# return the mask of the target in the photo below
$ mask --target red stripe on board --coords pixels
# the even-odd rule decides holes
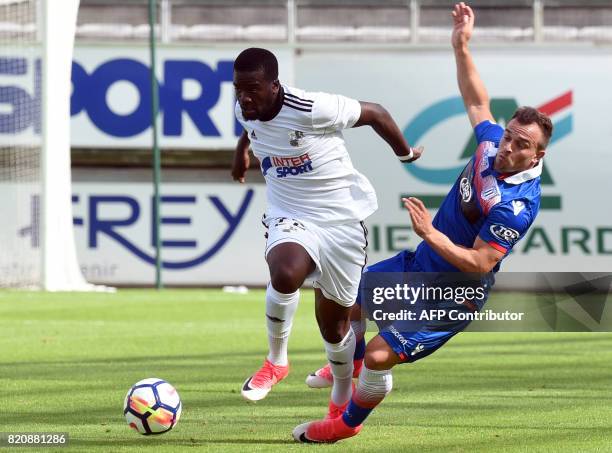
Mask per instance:
[[[571,105],[573,100],[572,96],[572,92],[571,90],[558,97],[536,108],[541,112],[549,116]]]

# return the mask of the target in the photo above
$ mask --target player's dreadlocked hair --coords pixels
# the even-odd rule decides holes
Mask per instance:
[[[236,59],[234,63],[234,71],[239,72],[251,72],[263,69],[264,75],[267,80],[272,81],[276,80],[278,77],[278,63],[276,58],[273,53],[265,49],[259,48],[248,48],[241,52]]]
[[[517,120],[520,124],[525,125],[536,123],[542,131],[544,136],[543,142],[538,144],[539,149],[542,150],[546,148],[551,137],[552,136],[553,126],[550,118],[545,114],[532,107],[520,107],[514,114],[512,118]]]

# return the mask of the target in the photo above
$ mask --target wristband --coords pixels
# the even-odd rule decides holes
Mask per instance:
[[[402,156],[397,156],[400,161],[403,162],[407,162],[413,159],[414,155],[413,149],[411,148],[409,148],[410,151],[408,155]]]

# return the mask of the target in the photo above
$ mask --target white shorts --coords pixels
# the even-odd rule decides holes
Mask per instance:
[[[262,221],[268,229],[268,233],[265,253],[266,257],[272,248],[280,243],[291,242],[301,245],[308,253],[316,265],[315,271],[309,276],[313,281],[313,286],[320,289],[325,297],[334,301],[343,306],[348,307],[353,305],[357,297],[362,271],[366,263],[367,230],[363,222],[356,222],[351,224],[319,226],[309,222],[290,218],[266,218]]]

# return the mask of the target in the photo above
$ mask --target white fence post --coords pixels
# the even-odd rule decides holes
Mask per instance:
[[[296,16],[297,10],[296,11],[297,6],[295,0],[287,0],[287,37],[289,45],[294,45],[296,40],[296,25],[297,20]]]
[[[420,13],[420,6],[418,0],[410,0],[409,7],[410,5],[410,41],[414,44],[418,43],[419,39]]]
[[[542,0],[533,0],[533,19],[534,41],[537,42],[543,42],[544,9]]]
[[[159,17],[160,23],[161,33],[161,43],[168,43],[172,41],[171,30],[172,19],[171,16],[171,9],[172,9],[170,0],[161,0]]]

